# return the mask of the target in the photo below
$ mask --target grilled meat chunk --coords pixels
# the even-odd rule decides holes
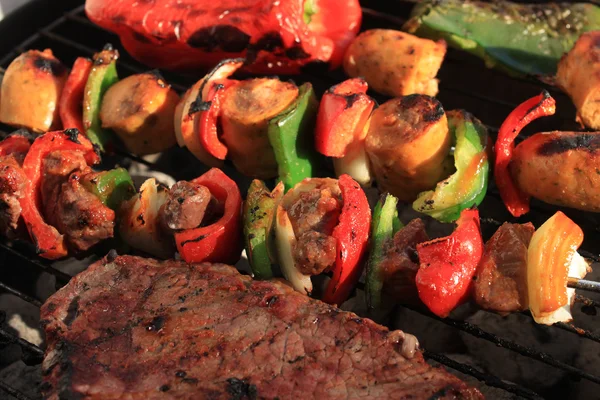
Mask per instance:
[[[288,214],[296,236],[296,241],[293,247],[293,253],[296,264],[301,272],[308,275],[316,275],[328,269],[335,263],[336,255],[336,240],[331,235],[338,221],[342,206],[341,194],[337,185],[333,183],[333,187],[320,187],[300,194],[297,200],[289,207]]]
[[[185,229],[192,229],[213,220],[215,216],[222,213],[222,207],[211,194],[208,188],[191,182],[183,181],[179,181],[169,189],[168,198],[161,208],[159,214],[163,228],[168,231],[175,231]]]
[[[600,132],[568,132],[555,131],[544,133],[539,133],[529,137],[516,147],[510,165],[511,175],[520,188],[529,195],[550,204],[569,207],[587,211],[600,212]]]
[[[500,313],[507,313],[528,310],[527,269],[527,256],[528,246],[535,229],[531,223],[521,224],[504,223],[486,244],[484,254],[480,262],[474,283],[476,303],[482,308]]]
[[[216,264],[191,265],[176,261],[160,261],[129,256],[99,261],[74,278],[47,301],[40,312],[48,343],[43,366],[43,395],[52,400],[60,398],[111,399],[141,398],[148,399],[314,398],[323,399],[374,398],[453,399],[481,399],[482,395],[442,369],[429,366],[415,347],[415,338],[400,331],[391,331],[375,323],[298,293],[280,281],[256,281],[240,274],[232,267]]]
[[[16,237],[21,213],[21,208],[19,200],[26,185],[27,179],[21,167],[22,158],[19,154],[0,157],[0,236],[4,236],[11,239]]]
[[[383,296],[387,298],[403,304],[418,302],[418,294],[415,281],[417,272],[419,268],[418,256],[416,252],[416,245],[429,240],[424,223],[421,219],[413,219],[403,228],[398,231],[387,245],[386,257],[381,264],[381,272],[383,284],[382,291]]]
[[[85,189],[79,181],[83,176],[93,173],[86,163],[80,152],[54,151],[49,154],[43,163],[42,199],[44,208],[44,215],[48,223],[52,225],[62,234],[66,236],[68,245],[76,251],[85,251],[96,244],[105,239],[113,237],[115,215],[114,211],[104,205],[96,196]]]

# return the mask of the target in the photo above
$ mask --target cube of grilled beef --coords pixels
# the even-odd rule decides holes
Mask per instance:
[[[19,224],[21,212],[21,208],[19,200],[26,185],[27,179],[21,167],[22,159],[22,154],[11,155],[0,157],[0,235],[12,239],[18,236]]]
[[[179,181],[169,189],[168,198],[159,211],[159,216],[162,227],[167,231],[175,231],[194,228],[211,223],[223,213],[223,205],[218,203],[207,187],[191,182],[183,181]]]
[[[417,218],[412,220],[403,228],[398,231],[390,242],[386,244],[387,249],[385,257],[381,265],[381,274],[383,283],[382,294],[385,298],[404,304],[418,302],[418,294],[415,281],[417,272],[419,268],[418,256],[416,250],[416,245],[429,240],[423,220]]]
[[[242,275],[232,267],[218,264],[195,264],[124,256],[102,260],[78,275],[49,299],[40,310],[48,344],[42,368],[44,397],[51,400],[62,398],[111,399],[394,399],[482,399],[481,394],[444,370],[427,365],[416,345],[415,338],[400,331],[392,331],[371,321],[300,294],[280,281],[258,281]]]
[[[104,205],[96,196],[85,189],[79,181],[86,175],[94,173],[87,165],[82,155],[78,152],[62,151],[54,151],[47,156],[43,163],[42,198],[44,209],[44,215],[48,223],[54,226],[61,234],[65,235],[68,244],[74,251],[85,251],[101,241],[113,237],[115,215],[114,211]]]
[[[528,246],[535,229],[531,223],[521,224],[504,223],[486,244],[484,253],[479,265],[475,283],[475,301],[482,308],[504,314],[528,309],[527,268],[527,254]]]

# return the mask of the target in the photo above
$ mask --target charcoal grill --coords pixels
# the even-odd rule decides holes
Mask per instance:
[[[561,322],[551,327],[535,326],[525,313],[516,316],[534,332],[533,345],[525,345],[505,334],[501,317],[485,312],[483,318],[499,321],[496,329],[469,322],[470,311],[462,312],[465,317],[440,319],[423,309],[400,306],[394,311],[410,316],[396,323],[388,318],[388,325],[416,334],[421,340],[425,357],[432,362],[441,364],[483,389],[496,388],[489,397],[518,398],[573,398],[581,385],[600,385],[600,358],[583,369],[575,361],[575,355],[555,355],[557,346],[572,342],[585,343],[591,355],[600,355],[600,330],[595,317],[600,298],[581,284],[573,314],[577,324],[588,329]],[[118,67],[121,76],[142,72],[148,69],[127,55],[116,36],[94,25],[86,18],[81,1],[65,1],[37,0],[19,10],[0,23],[0,68],[6,68],[15,57],[25,50],[50,48],[65,64],[71,64],[78,55],[90,56],[109,42],[122,52]],[[573,119],[575,111],[569,99],[561,92],[532,79],[516,79],[486,68],[481,61],[467,54],[450,49],[438,76],[441,80],[439,98],[446,109],[465,108],[485,123],[493,136],[505,117],[520,102],[538,93],[543,86],[557,99],[557,112],[555,116],[536,121],[526,131],[524,136],[538,131],[576,128]],[[13,295],[38,308],[44,299],[34,290],[32,282],[42,274],[55,281],[56,288],[63,286],[72,277],[53,264],[37,257],[30,246],[0,241],[0,292]],[[480,366],[469,360],[449,354],[441,348],[442,336],[448,332],[454,337],[468,337],[472,340],[501,348],[501,355],[518,354],[521,361],[539,363],[560,372],[563,377],[553,386],[542,388],[528,381],[513,383],[506,378],[516,374],[505,368],[499,372],[493,368]],[[172,149],[156,160],[149,161],[118,150],[103,161],[105,167],[140,165],[151,170],[168,172],[178,179],[192,179],[206,169],[184,149]],[[481,208],[482,228],[485,238],[489,237],[502,221],[533,222],[537,227],[558,209],[533,201],[531,214],[515,220],[504,208],[493,183]],[[393,0],[365,0],[363,29],[376,28],[400,28],[414,2]],[[43,349],[13,334],[5,323],[6,310],[0,310],[0,351],[20,349],[22,362],[29,366],[39,365],[43,357]],[[600,231],[598,215],[571,210],[562,210],[585,230],[585,240],[580,252],[597,266]],[[339,71],[329,73],[321,71],[293,78],[297,81],[311,81],[318,93],[345,78]],[[164,76],[176,90],[183,92],[194,82],[194,78],[165,72]],[[31,397],[0,380],[0,398],[30,399]],[[412,322],[419,319],[436,332],[433,336],[419,330]],[[548,336],[560,330],[562,342],[548,345]],[[244,180],[230,167],[227,172],[242,181],[241,190],[245,193]],[[0,139],[14,129],[0,125]],[[381,102],[386,98],[373,93],[376,99]],[[598,281],[600,271],[590,275]],[[98,249],[97,254],[105,254],[107,249]],[[528,368],[518,363],[514,368]],[[360,298],[361,284],[356,290]]]

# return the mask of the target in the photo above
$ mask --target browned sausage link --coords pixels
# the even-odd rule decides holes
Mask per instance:
[[[448,156],[451,142],[447,119],[440,102],[434,98],[424,95],[412,95],[388,101],[374,111],[366,141],[366,149],[379,187],[406,202],[413,201],[420,192],[434,188],[437,183],[451,173],[452,163]]]
[[[301,194],[295,202],[291,204],[288,210],[288,214],[296,236],[296,242],[292,249],[296,265],[303,274],[316,275],[326,270],[334,265],[336,257],[336,241],[331,235],[338,221],[342,205],[342,201],[338,191],[334,191],[329,188],[317,188]]]
[[[168,197],[166,201],[162,206],[159,212],[159,216],[162,227],[168,231],[174,231],[188,229],[192,229],[204,225],[213,220],[218,214],[222,214],[222,208],[208,189],[204,186],[191,182],[183,181],[179,181],[169,190]]]
[[[551,204],[579,209],[585,211],[600,212],[600,132],[555,132],[535,134],[518,145],[515,150],[510,166],[512,177],[520,188],[529,195]]]

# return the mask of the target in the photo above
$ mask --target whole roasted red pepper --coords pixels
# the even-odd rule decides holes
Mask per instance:
[[[243,244],[241,234],[242,230],[241,215],[242,200],[237,184],[218,168],[213,168],[206,173],[192,181],[208,188],[217,201],[224,205],[224,211],[222,217],[211,225],[182,231],[175,234],[176,246],[182,258],[187,262],[218,262],[234,264],[239,260]]]
[[[181,7],[179,0],[136,1],[132,0],[87,0],[85,9],[88,16],[93,22],[118,34],[127,52],[143,63],[156,68],[197,72],[217,65],[220,60],[235,57],[245,57],[248,61],[246,70],[253,73],[282,74],[300,73],[301,68],[312,63],[327,63],[332,69],[340,65],[345,49],[360,28],[362,13],[358,0],[228,0],[216,1],[200,0],[186,3],[186,7]]]
[[[483,241],[481,237],[479,215],[477,209],[467,209],[462,211],[461,215],[457,222],[457,229],[449,236],[418,244],[417,249],[420,266],[416,276],[416,283],[420,299],[433,313],[441,317],[445,317],[457,306],[467,299],[472,281],[483,252]]]
[[[534,120],[543,116],[553,115],[555,112],[555,101],[545,89],[541,94],[526,101],[521,104],[514,110],[509,115],[505,120],[500,128],[495,146],[495,159],[494,174],[496,183],[503,201],[510,213],[516,217],[523,215],[529,211],[529,196],[522,191],[519,188],[512,179],[509,169],[509,165],[514,149],[514,141],[524,127]]]
[[[318,152],[329,157],[342,157],[346,155],[347,147],[357,140],[364,140],[367,133],[364,129],[375,104],[374,100],[367,95],[368,85],[363,78],[354,78],[345,81],[329,89],[323,96],[319,108],[315,131],[315,145]]]
[[[68,130],[50,132],[38,137],[31,146],[23,162],[23,170],[28,179],[27,186],[20,201],[22,216],[32,240],[36,244],[36,249],[40,256],[49,259],[57,259],[67,255],[67,248],[63,236],[52,226],[46,223],[42,214],[41,194],[40,190],[43,172],[42,167],[43,161],[49,153],[56,150],[75,151],[81,151],[89,165],[97,164],[100,159],[91,142],[76,129],[66,129]]]
[[[352,289],[361,276],[363,263],[361,262],[367,248],[371,219],[371,212],[365,193],[359,184],[347,174],[340,176],[338,182],[342,195],[343,205],[338,224],[334,229],[332,235],[336,240],[337,254],[332,276],[322,300],[331,304],[342,304],[348,297]]]
[[[92,62],[89,58],[78,57],[75,62],[68,78],[62,91],[59,103],[59,113],[62,123],[64,129],[75,128],[81,132],[85,132],[83,124],[83,103],[84,91],[88,77],[92,67]]]

